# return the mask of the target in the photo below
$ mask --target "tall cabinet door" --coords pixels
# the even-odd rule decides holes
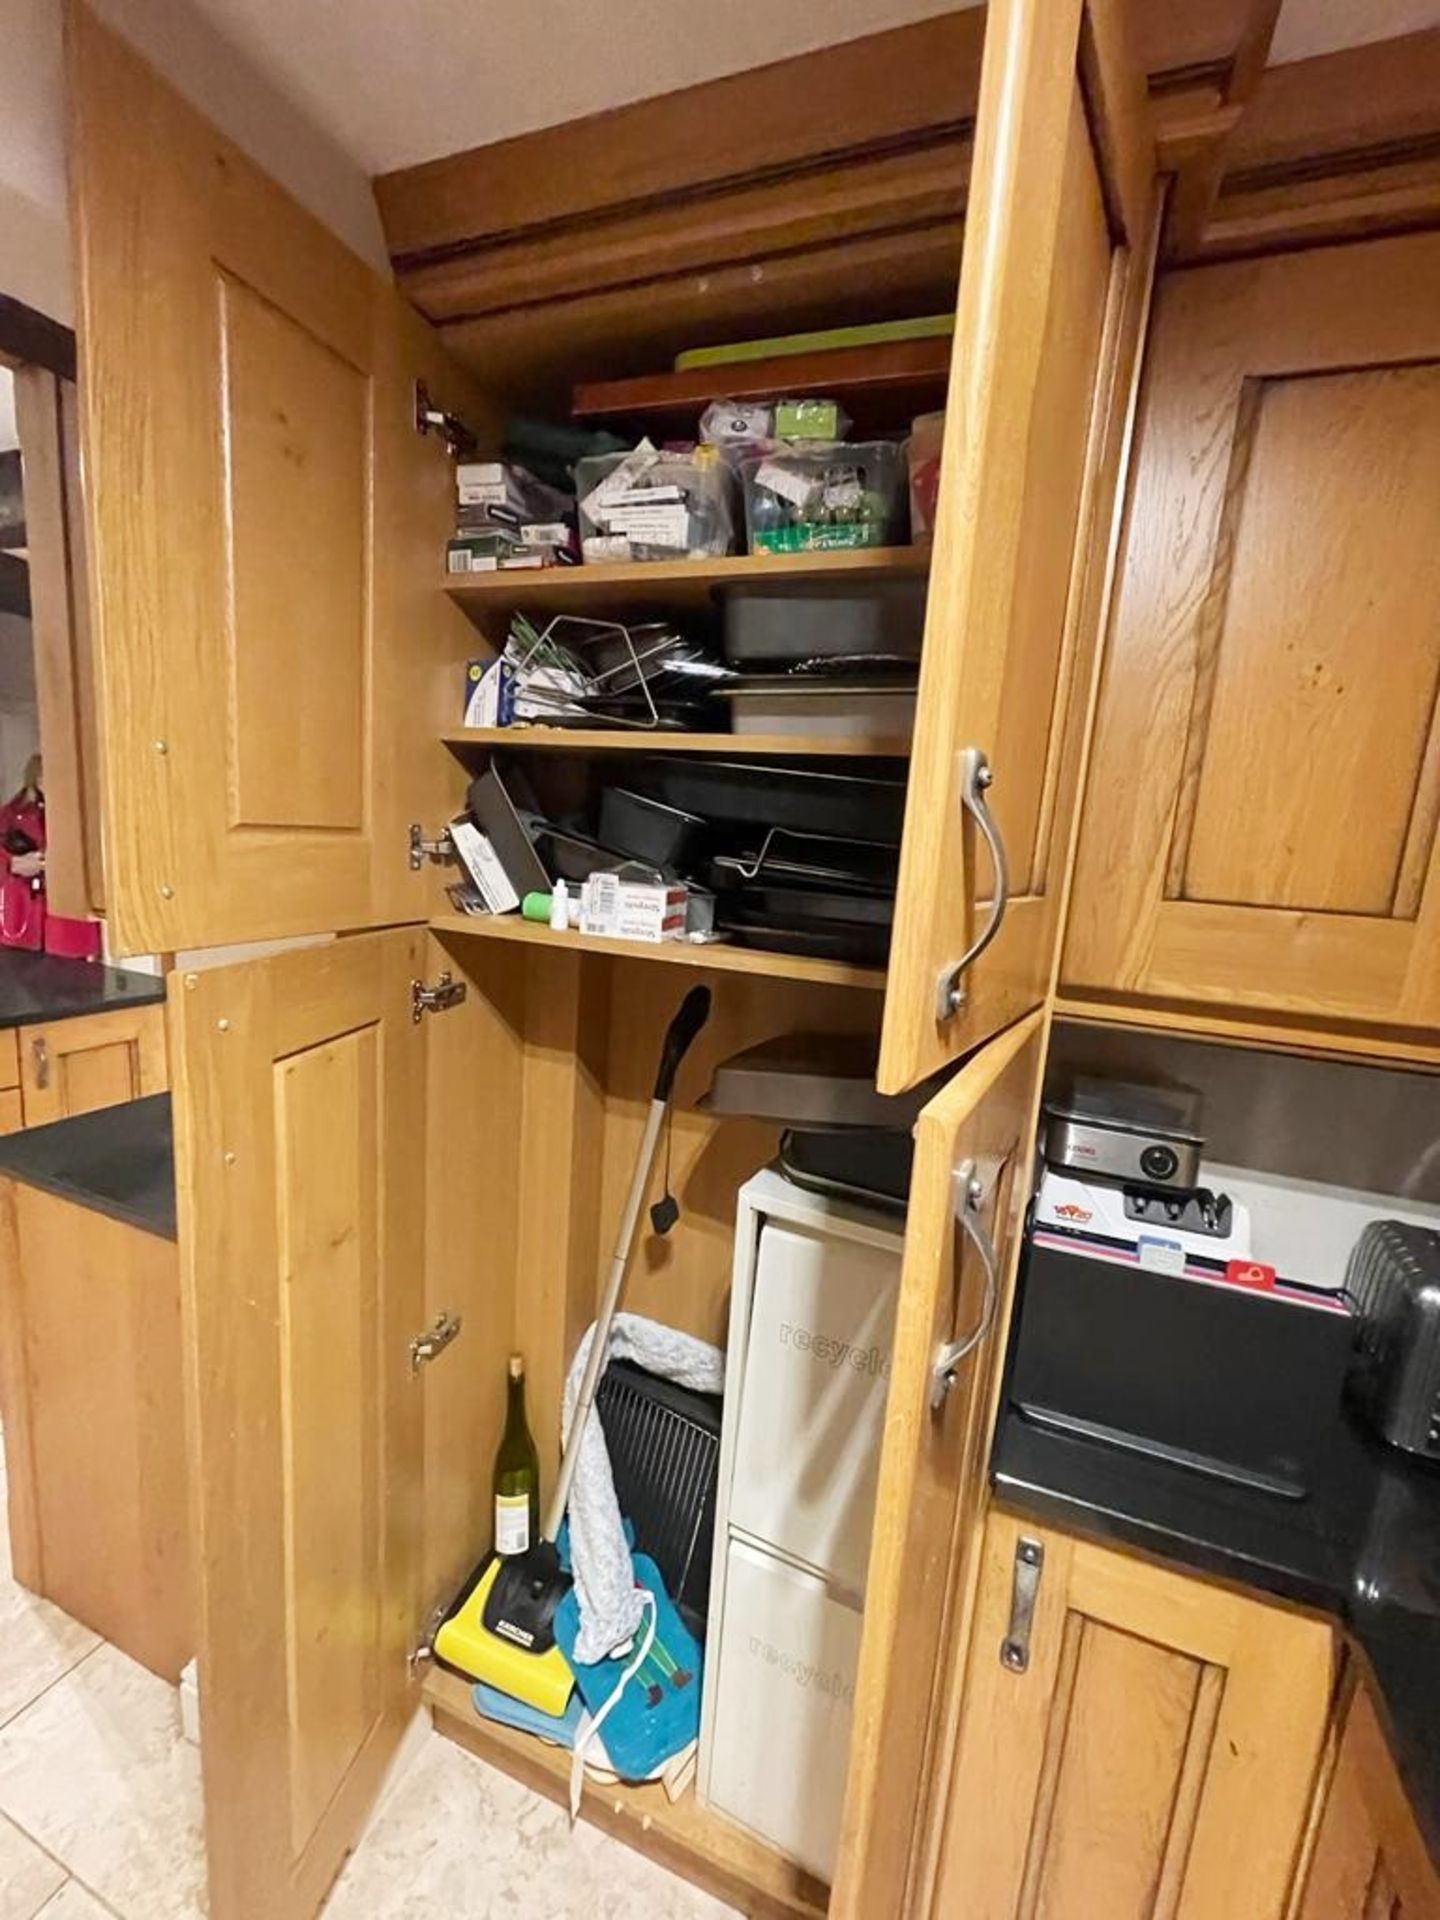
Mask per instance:
[[[454,626],[452,702],[466,653],[458,612],[430,591],[453,512],[453,485],[442,444],[416,434],[413,376],[421,370],[446,401],[438,356],[392,290],[76,2],[69,10],[69,72],[86,506],[104,760],[104,828],[112,945],[117,951],[173,950],[424,916],[431,880],[409,875],[406,819],[422,819],[437,748],[427,652]],[[398,760],[396,741],[429,724],[429,757]]]
[[[423,1485],[422,1403],[407,1352],[424,1314],[425,1036],[411,1015],[411,980],[420,973],[425,935],[419,929],[367,935],[208,972],[172,976],[182,1268],[207,1846],[211,1920],[310,1920],[356,1835],[414,1704],[406,1657],[416,1627]]]
[[[1141,70],[1124,45],[1115,0],[991,0],[986,37],[965,237],[921,678],[880,1066],[881,1088],[896,1092],[954,1060],[1043,1000],[1051,975],[1086,707],[1108,576],[1109,537],[1153,247],[1153,166]],[[1004,857],[986,845],[993,824]]]
[[[988,1447],[1023,1215],[1043,1051],[1044,1017],[1034,1013],[982,1050],[932,1100],[919,1117],[879,1480],[840,1849],[830,1908],[832,1920],[920,1920],[929,1913],[945,1768],[944,1726],[952,1706],[950,1647],[963,1643],[963,1619],[974,1582]]]
[[[1177,272],[1158,290],[1123,569],[1098,709],[1063,970],[1067,992],[1179,1000],[1434,1032],[1440,1019],[1440,234],[1430,233]]]

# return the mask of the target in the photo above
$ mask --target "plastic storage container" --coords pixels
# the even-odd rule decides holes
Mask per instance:
[[[908,537],[907,480],[904,448],[889,442],[837,443],[810,445],[799,443],[781,446],[742,465],[749,544],[752,551],[784,553],[829,549],[856,549],[903,543]]]
[[[732,473],[716,450],[697,449],[691,454],[660,453],[644,443],[634,451],[579,460],[576,473],[583,558],[590,563],[661,560],[724,555],[734,550],[737,530]]]

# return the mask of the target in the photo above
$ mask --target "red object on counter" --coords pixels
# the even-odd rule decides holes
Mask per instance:
[[[1254,1261],[1237,1259],[1228,1261],[1224,1278],[1228,1283],[1252,1290],[1263,1291],[1273,1291],[1277,1283],[1277,1271],[1275,1267]]]

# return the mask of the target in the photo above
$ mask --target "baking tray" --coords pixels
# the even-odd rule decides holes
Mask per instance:
[[[802,926],[778,924],[765,920],[754,924],[742,913],[727,921],[726,929],[737,944],[759,950],[795,956],[836,960],[864,966],[884,967],[888,959],[891,929],[842,922]]]
[[[759,763],[678,759],[645,761],[641,778],[646,789],[671,805],[721,825],[775,828],[841,837],[898,848],[903,828],[906,786],[903,779],[888,780],[846,772],[818,771]]]

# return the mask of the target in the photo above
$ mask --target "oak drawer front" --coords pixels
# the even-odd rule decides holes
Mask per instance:
[[[17,1029],[0,1030],[0,1090],[17,1089],[21,1083],[18,1036]]]
[[[1119,602],[1105,665],[1062,977],[1078,989],[1275,1009],[1292,1014],[1426,1029],[1440,1021],[1440,263],[1440,235],[1415,236],[1173,274],[1159,296]]]

